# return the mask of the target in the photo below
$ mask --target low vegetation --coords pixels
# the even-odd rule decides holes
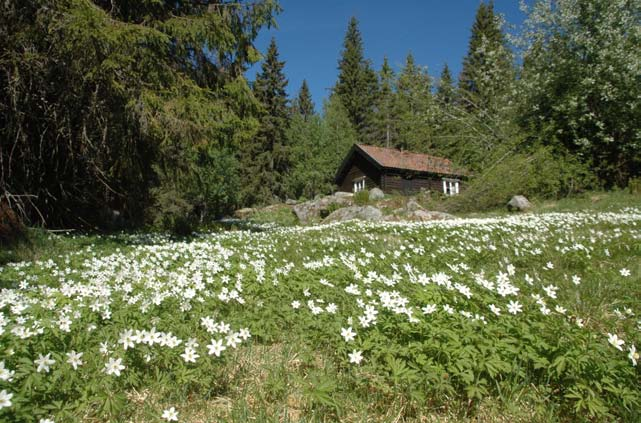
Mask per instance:
[[[99,236],[48,235],[39,242],[44,252],[30,261],[12,262],[0,267],[0,418],[12,422],[65,421],[172,421],[174,414],[179,421],[403,421],[566,421],[599,420],[639,421],[641,404],[636,346],[640,344],[641,210],[595,194],[583,201],[608,202],[610,211],[537,213],[426,223],[347,223],[318,226],[201,233],[189,239],[174,239],[160,234]]]

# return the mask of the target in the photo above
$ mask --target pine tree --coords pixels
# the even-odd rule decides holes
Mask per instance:
[[[452,103],[454,99],[455,92],[455,88],[453,84],[453,80],[449,68],[446,63],[440,75],[436,96],[440,104],[444,105],[448,105]]]
[[[310,91],[306,80],[303,80],[302,84],[297,97],[294,101],[294,107],[296,113],[300,113],[306,122],[315,112],[315,106],[312,100]]]
[[[289,125],[288,101],[286,93],[287,80],[283,72],[284,62],[280,61],[275,39],[271,39],[266,58],[254,83],[254,94],[256,98],[263,106],[263,110],[260,116],[260,129],[254,141],[244,155],[243,166],[247,169],[246,178],[246,194],[249,202],[266,203],[272,201],[274,196],[279,197],[285,197],[284,179],[290,165],[286,136],[286,132]]]
[[[360,140],[366,140],[368,129],[372,122],[372,111],[377,89],[377,75],[371,68],[370,62],[364,59],[363,44],[356,17],[351,17],[344,41],[344,47],[339,64],[339,76],[334,90],[345,107],[351,122],[358,132]]]
[[[487,107],[491,104],[493,99],[499,100],[501,95],[505,93],[514,79],[514,72],[511,54],[507,48],[505,38],[494,10],[493,0],[488,3],[481,3],[478,8],[473,26],[468,49],[459,78],[459,89],[465,106],[482,108]]]
[[[398,139],[395,147],[417,151],[428,151],[431,143],[430,139],[433,108],[430,77],[425,70],[415,64],[414,58],[411,53],[407,56],[405,64],[397,80],[394,112],[398,118]]]

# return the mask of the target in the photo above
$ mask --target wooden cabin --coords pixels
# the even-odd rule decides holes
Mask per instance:
[[[356,192],[377,187],[386,193],[399,193],[407,195],[411,195],[423,190],[428,190],[434,192],[441,192],[447,195],[457,195],[461,190],[463,181],[467,174],[464,170],[455,168],[450,160],[425,154],[416,153],[361,144],[355,144],[344,159],[335,176],[335,181],[340,191],[351,192]]]

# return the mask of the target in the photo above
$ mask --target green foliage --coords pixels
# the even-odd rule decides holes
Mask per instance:
[[[365,189],[361,191],[359,191],[354,193],[354,197],[352,198],[357,206],[365,206],[370,203],[369,202],[369,191]]]
[[[186,161],[190,167],[183,171],[177,166],[167,166],[164,170],[157,169],[161,184],[151,190],[154,206],[151,211],[154,224],[162,229],[169,230],[182,235],[187,235],[199,224],[203,224],[209,218],[214,217],[219,218],[232,212],[239,201],[240,182],[237,160],[230,151],[216,149],[206,144],[207,149],[199,152],[198,156]]]
[[[266,224],[287,227],[295,226],[299,223],[298,219],[289,206],[281,205],[273,205],[259,210],[250,217],[250,221],[260,224]]]
[[[109,226],[109,210],[118,211],[131,224],[144,223],[154,205],[151,192],[170,191],[188,180],[197,181],[196,175],[185,177],[186,173],[198,171],[203,152],[233,147],[250,135],[255,126],[251,113],[257,109],[242,74],[243,67],[257,58],[252,42],[261,26],[271,24],[273,15],[280,9],[272,0],[255,2],[245,7],[218,7],[217,3],[170,2],[91,1],[77,0],[54,1],[42,0],[23,7],[14,2],[3,2],[0,24],[3,42],[0,63],[0,90],[5,94],[0,98],[1,144],[0,192],[23,196],[23,205],[30,223],[40,222],[51,226],[78,227]],[[199,204],[188,204],[183,210],[199,208]],[[169,171],[170,164],[179,170]]]
[[[260,123],[258,132],[256,136],[242,145],[240,151],[240,161],[242,165],[243,193],[243,204],[268,204],[277,199],[284,199],[287,194],[286,186],[288,173],[291,165],[291,153],[286,134],[290,123],[287,94],[286,93],[287,80],[283,72],[284,62],[280,61],[275,39],[272,38],[265,60],[253,86],[255,96],[262,106],[260,114]]]
[[[439,78],[436,96],[437,99],[441,105],[448,105],[452,103],[455,99],[456,91],[453,82],[453,78],[446,62]]]
[[[523,51],[523,106],[520,111],[524,125],[542,140],[552,144],[560,143],[585,163],[590,163],[601,180],[608,186],[625,186],[628,178],[638,176],[641,171],[641,101],[639,79],[641,63],[638,59],[641,42],[641,2],[618,0],[614,2],[605,0],[565,0],[552,3],[541,1],[534,4],[529,10],[529,16],[521,33],[521,47]]]
[[[499,18],[494,13],[494,6],[492,0],[488,3],[481,2],[478,7],[473,25],[467,54],[463,61],[463,65],[459,79],[460,100],[467,109],[480,108],[489,108],[497,102],[506,100],[504,95],[509,89],[513,82],[515,74],[512,62],[511,54],[506,45],[505,37],[502,31]]]
[[[346,110],[338,96],[334,95],[324,103],[323,116],[312,116],[307,119],[301,114],[297,113],[293,114],[290,127],[287,133],[288,142],[291,147],[291,158],[293,165],[287,178],[287,195],[292,198],[314,198],[317,194],[330,194],[335,186],[334,177],[338,167],[353,144],[357,142],[357,134],[350,121]]]
[[[380,71],[378,76],[379,82],[379,87],[374,114],[372,127],[368,136],[368,142],[374,145],[381,145],[387,147],[391,147],[397,144],[398,140],[398,132],[397,128],[398,120],[394,109],[395,103],[395,94],[396,76],[388,61],[387,57],[385,57]]]
[[[330,192],[333,185],[331,179],[328,179],[328,170],[333,168],[334,164],[327,161],[327,153],[325,146],[323,123],[322,119],[318,116],[313,115],[306,119],[303,114],[294,114],[287,135],[291,150],[293,166],[288,176],[287,185],[288,196],[295,198],[312,198],[316,195]]]
[[[378,83],[376,74],[371,68],[370,62],[364,58],[363,49],[363,43],[356,18],[352,17],[349,22],[338,67],[339,73],[334,92],[339,97],[347,112],[351,123],[358,133],[360,141],[367,139],[368,128],[371,124],[373,106],[377,95]]]
[[[345,204],[335,202],[336,203],[331,203],[327,206],[326,210],[327,211],[321,212],[321,217],[326,217],[330,215],[335,211],[348,206]]]
[[[310,118],[315,114],[315,106],[312,100],[310,91],[306,80],[304,79],[303,81],[297,97],[294,102],[293,107],[294,113],[298,113],[303,116],[306,121]]]
[[[497,158],[493,165],[466,183],[462,193],[448,200],[450,210],[468,211],[488,209],[505,206],[512,196],[519,194],[529,197],[552,198],[557,198],[579,192],[594,184],[594,177],[587,167],[569,155],[542,146],[537,149],[514,153],[508,152],[503,157]]]
[[[341,98],[337,95],[333,95],[324,103],[323,124],[322,128],[323,134],[323,140],[322,147],[325,167],[323,169],[326,179],[333,184],[333,179],[340,164],[345,157],[352,146],[358,142],[358,134],[351,122],[346,108],[343,104]]]
[[[363,206],[369,204],[369,191],[367,190],[362,190],[355,193],[354,192],[353,198],[354,204],[361,206]]]
[[[409,151],[424,152],[431,151],[430,138],[432,130],[433,112],[433,101],[431,91],[431,80],[426,70],[416,64],[412,55],[408,54],[405,64],[396,82],[396,94],[394,100],[394,113],[397,119],[398,138],[394,147]]]
[[[641,178],[633,178],[635,179],[630,179],[628,182],[628,191],[632,194],[640,195],[641,193]]]

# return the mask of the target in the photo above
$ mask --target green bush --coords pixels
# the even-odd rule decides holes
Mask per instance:
[[[321,211],[321,217],[326,217],[333,213],[335,211],[341,208],[345,207],[346,206],[340,203],[332,203],[327,206],[327,208],[325,212]],[[322,215],[325,214],[325,216]]]
[[[151,190],[153,201],[153,206],[148,211],[154,225],[160,229],[167,230],[179,235],[189,235],[197,225],[207,223],[231,213],[238,202],[238,195],[240,184],[238,176],[238,163],[231,151],[214,147],[208,147],[200,150],[184,166],[173,169],[162,169],[158,166],[154,168],[160,181],[159,185]]]
[[[279,226],[294,226],[299,223],[298,218],[291,208],[284,205],[274,205],[259,210],[248,219],[251,221],[260,224],[273,224]]]
[[[515,153],[502,158],[477,176],[470,179],[462,193],[458,196],[449,198],[446,208],[451,211],[464,211],[485,210],[503,206],[508,202],[513,195],[524,195],[528,197],[547,198],[559,198],[582,191],[587,188],[595,185],[595,179],[587,166],[578,162],[575,158],[555,151],[548,147],[541,147],[533,151],[527,152]]]
[[[358,192],[354,193],[353,200],[355,204],[360,206],[367,205],[369,202],[369,191],[367,190],[363,190]]]
[[[194,207],[183,196],[179,191],[165,187],[152,189],[152,194],[155,199],[155,203],[156,207],[152,213],[154,227],[182,236],[190,234],[195,227],[195,223],[191,217]]]

